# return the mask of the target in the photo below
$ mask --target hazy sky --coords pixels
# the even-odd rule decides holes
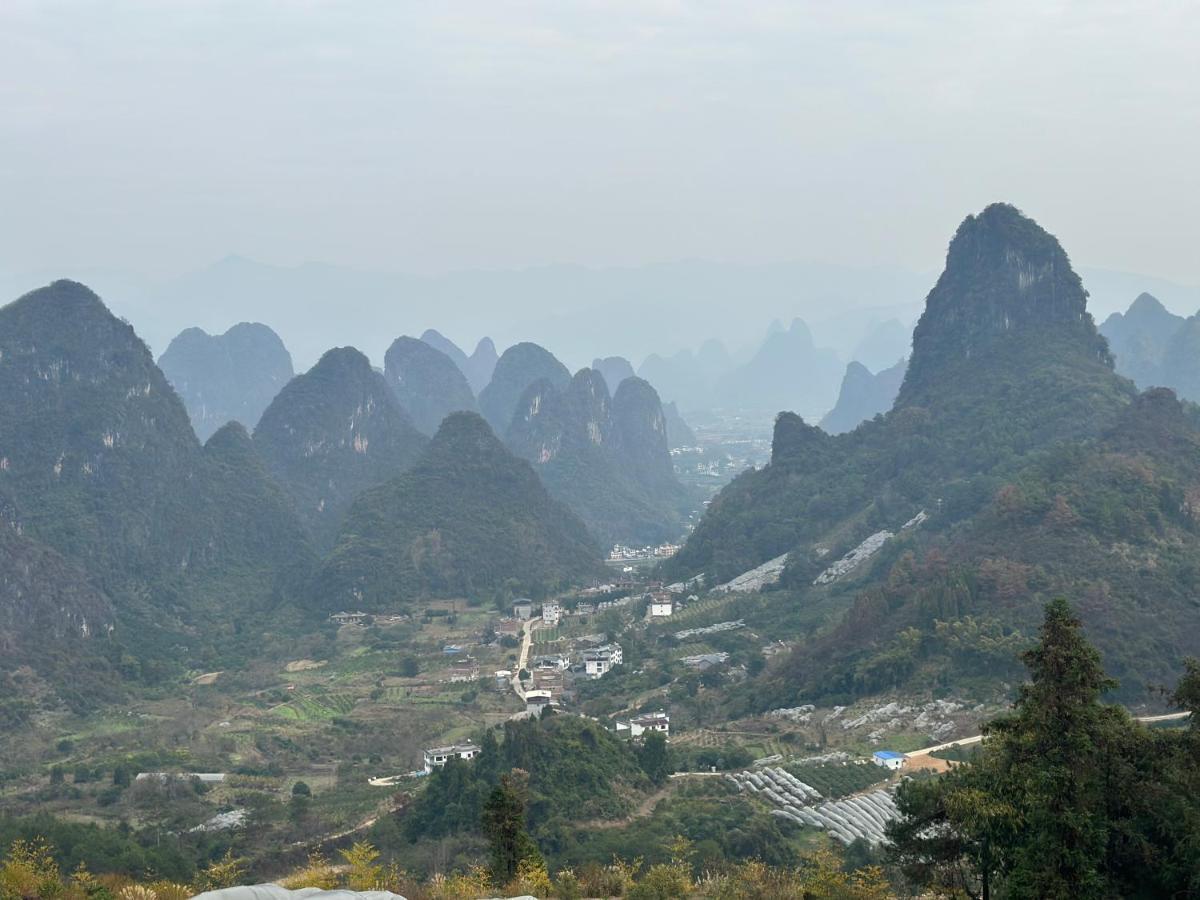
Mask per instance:
[[[318,259],[351,266],[424,271],[569,262],[607,265],[694,258],[742,262],[801,260],[937,269],[957,221],[996,198],[1014,202],[1058,234],[1076,262],[1200,283],[1200,15],[1190,2],[764,2],[524,2],[249,0],[0,0],[0,269],[101,266],[159,276],[203,266],[231,251],[282,265]]]

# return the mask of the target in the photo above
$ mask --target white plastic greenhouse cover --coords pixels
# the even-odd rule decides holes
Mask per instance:
[[[240,886],[206,892],[195,896],[192,900],[405,900],[403,896],[385,891],[371,891],[359,892],[348,890],[324,890],[317,888],[306,888],[291,890],[269,883],[257,885]]]

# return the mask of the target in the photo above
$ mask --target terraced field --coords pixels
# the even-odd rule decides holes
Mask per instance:
[[[347,714],[354,709],[356,701],[352,696],[345,694],[330,694],[298,698],[286,704],[273,708],[270,712],[283,718],[299,722],[320,721]]]

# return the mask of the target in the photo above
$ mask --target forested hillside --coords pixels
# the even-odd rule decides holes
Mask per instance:
[[[600,550],[580,520],[547,494],[530,465],[511,454],[477,414],[455,413],[447,417],[418,462],[408,471],[357,498],[315,585],[314,602],[332,611],[354,602],[386,609],[406,606],[423,597],[493,598],[499,592],[523,592],[537,596],[601,573]]]
[[[835,624],[767,670],[753,696],[756,704],[786,706],[801,698],[849,698],[916,681],[948,685],[962,676],[1011,677],[1012,652],[1030,635],[1042,598],[1063,592],[1079,598],[1082,615],[1130,697],[1174,675],[1181,658],[1200,649],[1200,609],[1191,598],[1200,564],[1200,540],[1194,495],[1200,487],[1195,414],[1166,391],[1137,396],[1132,384],[1113,373],[1111,359],[1086,310],[1086,293],[1056,240],[1010,206],[992,206],[960,226],[914,336],[912,360],[893,411],[847,434],[831,437],[786,413],[777,419],[771,465],[740,477],[720,494],[682,552],[666,566],[672,576],[705,572],[720,581],[783,553],[790,553],[780,599],[823,598],[839,610]]]

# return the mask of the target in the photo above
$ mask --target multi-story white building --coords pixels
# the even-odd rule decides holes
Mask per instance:
[[[424,749],[424,771],[429,774],[436,768],[444,767],[449,760],[455,758],[470,760],[479,754],[480,748],[472,743],[468,743],[452,745],[442,747]]]
[[[662,733],[665,737],[669,737],[670,719],[668,714],[663,709],[656,712],[643,714],[634,717],[627,721],[617,723],[616,728],[619,735],[627,731],[630,738],[637,738],[648,732],[655,732]]]
[[[601,677],[617,665],[623,664],[623,654],[620,645],[614,643],[588,649],[583,652],[583,658],[585,673],[588,677],[595,678]]]

